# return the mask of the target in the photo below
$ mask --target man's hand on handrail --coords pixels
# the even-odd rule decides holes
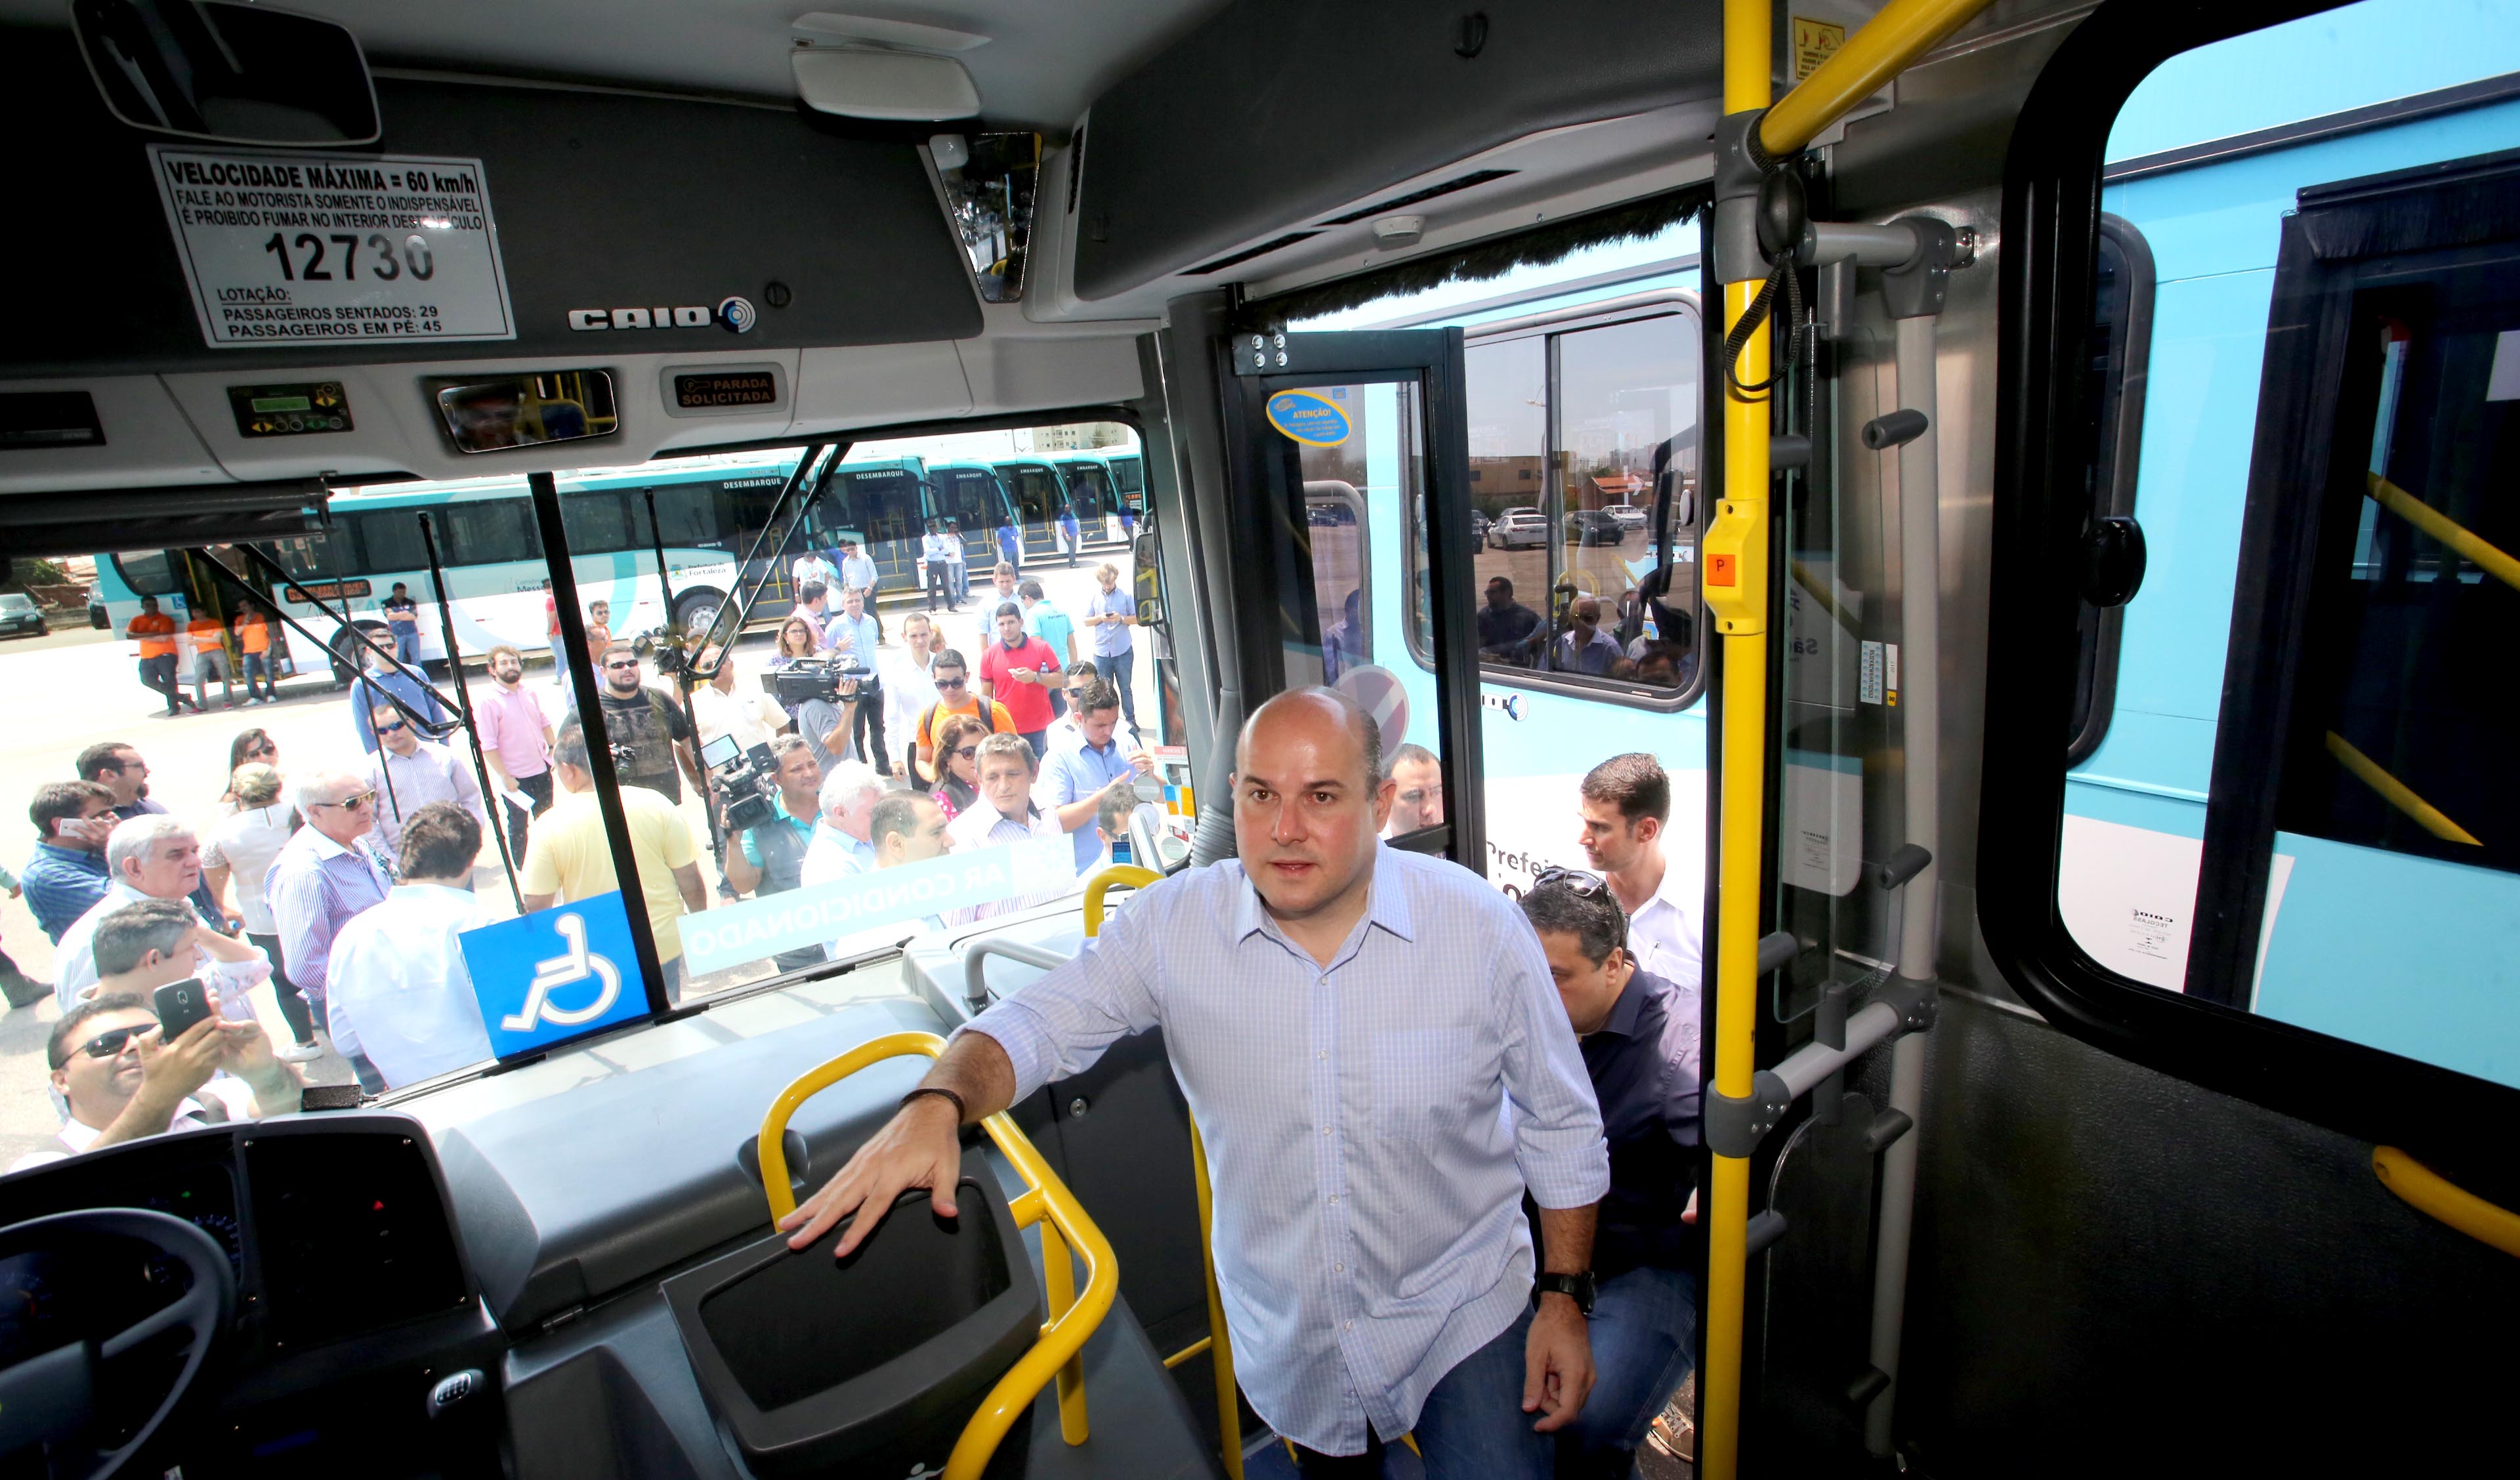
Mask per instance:
[[[940,1096],[921,1096],[906,1102],[824,1187],[778,1223],[793,1250],[808,1247],[845,1217],[864,1211],[834,1248],[835,1257],[846,1257],[873,1233],[904,1190],[922,1187],[931,1189],[931,1209],[940,1217],[957,1217],[955,1190],[961,1170],[960,1119],[953,1102]],[[920,1086],[946,1090],[961,1098],[973,1124],[1009,1106],[1013,1097],[1013,1070],[1004,1049],[983,1033],[968,1033],[954,1040]]]

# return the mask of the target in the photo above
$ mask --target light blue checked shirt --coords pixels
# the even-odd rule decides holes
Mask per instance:
[[[1363,1452],[1369,1424],[1389,1442],[1414,1428],[1427,1393],[1451,1368],[1504,1331],[1528,1303],[1535,1261],[1519,1200],[1526,1186],[1543,1208],[1588,1207],[1608,1189],[1608,1163],[1598,1111],[1580,1053],[1532,928],[1508,899],[1458,865],[1383,846],[1377,851],[1370,910],[1325,970],[1275,926],[1237,861],[1192,871],[1142,891],[1078,958],[992,1008],[969,1025],[1007,1049],[1022,1098],[1052,1079],[1084,1072],[1115,1039],[1161,1023],[1172,1067],[1205,1140],[1214,1189],[1213,1251],[1242,1386],[1278,1433],[1328,1455]]]

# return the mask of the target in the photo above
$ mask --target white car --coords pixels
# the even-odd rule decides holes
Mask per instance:
[[[1603,512],[1624,530],[1644,528],[1648,522],[1649,512],[1645,507],[1630,504],[1613,504],[1605,507]]]
[[[1489,528],[1489,543],[1494,548],[1504,550],[1546,547],[1549,539],[1549,529],[1545,516],[1536,508],[1518,507],[1506,510]]]

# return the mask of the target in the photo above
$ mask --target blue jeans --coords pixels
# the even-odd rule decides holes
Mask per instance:
[[[393,629],[395,658],[406,664],[417,664],[420,659],[420,637],[417,627],[413,626],[396,626]]]
[[[1133,732],[1137,727],[1132,681],[1134,647],[1109,654],[1096,654],[1093,660],[1102,676],[1116,687],[1122,702],[1125,721]]]
[[[262,652],[247,652],[242,654],[242,677],[249,698],[256,695],[255,681],[259,676],[262,696],[275,702],[277,697],[271,654],[267,650]]]
[[[1448,1370],[1428,1394],[1412,1434],[1421,1454],[1425,1480],[1550,1480],[1554,1453],[1552,1436],[1532,1430],[1540,1415],[1522,1413],[1526,1346],[1533,1314],[1527,1306],[1505,1331]],[[1326,1457],[1303,1450],[1298,1468],[1310,1480],[1317,1477],[1380,1476],[1383,1445],[1369,1429],[1369,1450],[1365,1456]]]
[[[1600,1283],[1589,1328],[1597,1382],[1574,1423],[1557,1434],[1558,1475],[1627,1477],[1632,1471],[1634,1452],[1643,1441],[1652,1421],[1691,1368],[1697,1311],[1695,1278],[1687,1272],[1639,1267]]]

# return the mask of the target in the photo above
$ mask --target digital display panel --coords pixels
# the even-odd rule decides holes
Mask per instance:
[[[304,395],[290,395],[286,396],[266,396],[250,398],[249,405],[253,411],[263,413],[306,412],[312,408],[311,398]]]

